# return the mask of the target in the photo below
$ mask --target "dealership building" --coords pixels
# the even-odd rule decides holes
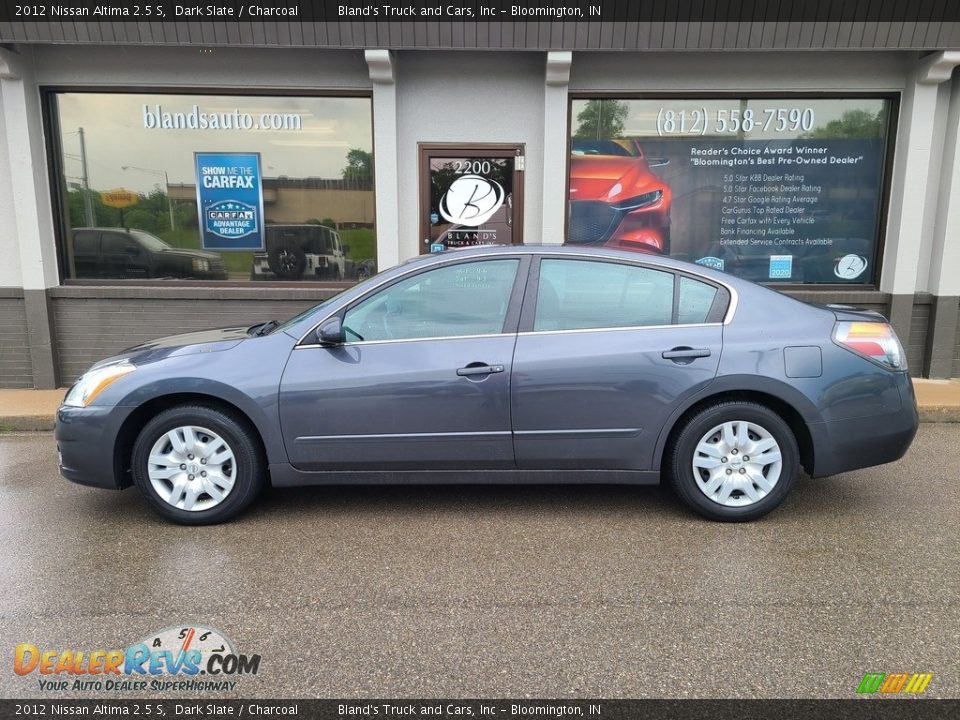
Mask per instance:
[[[53,22],[0,21],[0,387],[47,388],[68,385],[93,362],[156,336],[291,316],[372,272],[427,252],[479,243],[572,243],[668,254],[764,283],[804,301],[848,304],[878,310],[893,320],[915,377],[960,377],[960,76],[960,24],[953,22],[720,22],[706,17],[680,22],[231,22],[98,22],[65,17]]]

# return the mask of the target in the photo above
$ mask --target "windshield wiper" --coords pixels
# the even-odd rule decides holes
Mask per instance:
[[[254,325],[247,329],[248,334],[252,336],[262,336],[268,334],[281,324],[275,320],[271,320],[266,322]]]

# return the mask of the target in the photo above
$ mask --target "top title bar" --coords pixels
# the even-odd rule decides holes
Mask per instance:
[[[960,20],[960,3],[955,0],[779,0],[587,0],[500,0],[414,0],[410,2],[359,2],[355,0],[261,0],[252,2],[237,0],[154,0],[146,2],[127,0],[62,0],[30,2],[26,0],[0,0],[0,22],[59,22],[75,20],[140,22],[189,21],[221,21],[258,22],[281,21],[323,22],[409,22],[432,21],[483,22],[644,22],[683,23],[738,22],[790,23],[803,22],[913,22],[936,23]]]

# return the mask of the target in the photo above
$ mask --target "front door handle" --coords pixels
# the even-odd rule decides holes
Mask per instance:
[[[504,372],[504,365],[490,365],[482,363],[472,363],[467,366],[459,369],[455,372],[459,376],[469,377],[476,376],[481,376]]]
[[[662,358],[677,361],[692,361],[693,359],[709,357],[712,351],[708,348],[694,348],[683,346],[681,347],[676,347],[668,351],[662,353]]]

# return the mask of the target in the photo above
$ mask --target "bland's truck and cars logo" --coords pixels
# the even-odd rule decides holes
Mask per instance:
[[[105,650],[42,648],[32,643],[21,643],[16,646],[14,656],[14,672],[19,676],[36,678],[40,691],[50,692],[77,691],[146,691],[219,692],[235,690],[239,683],[238,676],[255,675],[259,672],[261,655],[237,653],[231,640],[219,631],[198,625],[172,626],[155,632],[123,649]]]

